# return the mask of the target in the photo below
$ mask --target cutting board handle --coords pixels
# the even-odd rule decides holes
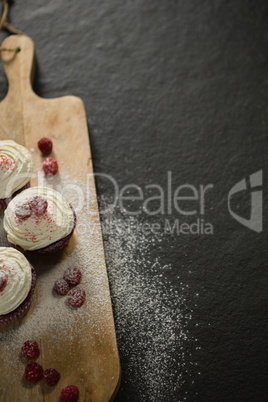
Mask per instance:
[[[1,55],[2,59],[9,84],[9,93],[16,93],[16,96],[21,97],[27,96],[34,94],[32,88],[32,84],[34,73],[34,43],[30,38],[24,35],[11,35],[4,40],[1,46],[2,47],[10,50],[2,50]]]

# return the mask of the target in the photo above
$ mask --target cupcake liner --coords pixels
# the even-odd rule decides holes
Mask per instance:
[[[4,315],[0,315],[0,326],[11,324],[15,323],[16,322],[26,315],[26,314],[30,308],[33,299],[36,283],[36,274],[34,269],[32,265],[31,266],[32,274],[32,278],[31,287],[29,292],[26,298],[16,309],[9,313]]]

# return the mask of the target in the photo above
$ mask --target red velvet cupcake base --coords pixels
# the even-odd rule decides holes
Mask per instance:
[[[4,210],[5,209],[6,209],[10,201],[18,194],[24,190],[30,187],[30,180],[27,184],[20,189],[16,191],[16,192],[11,195],[13,196],[4,199],[0,199],[0,209]]]
[[[36,283],[36,274],[34,269],[31,265],[32,275],[32,281],[30,290],[25,300],[13,311],[9,313],[4,315],[0,315],[0,326],[11,324],[12,324],[19,320],[24,316],[25,316],[28,311],[30,308],[33,299]]]

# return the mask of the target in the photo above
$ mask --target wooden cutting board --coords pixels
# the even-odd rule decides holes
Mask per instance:
[[[48,401],[53,402],[58,401],[61,389],[68,385],[76,385],[80,390],[80,401],[108,401],[113,399],[119,386],[120,378],[120,367],[101,233],[84,105],[81,99],[71,96],[53,99],[42,99],[33,92],[31,84],[33,76],[34,54],[34,46],[32,40],[25,35],[7,37],[1,46],[10,50],[19,48],[19,52],[9,51],[0,52],[9,84],[8,94],[0,104],[0,139],[12,139],[31,150],[34,162],[34,174],[30,185],[47,185],[61,192],[76,209],[78,221],[76,230],[68,246],[60,256],[46,257],[33,257],[26,255],[37,270],[38,280],[34,301],[28,314],[18,323],[5,329],[0,329],[0,402]],[[32,386],[24,380],[23,375],[26,363],[20,355],[21,346],[27,339],[34,339],[40,344],[41,354],[37,361],[44,369],[55,368],[61,373],[61,379],[56,387],[50,389],[42,383]],[[66,298],[53,294],[53,286],[55,279],[61,278],[65,269],[75,264],[82,270],[83,276],[81,285],[86,289],[86,303],[79,309],[71,309],[66,302]],[[53,139],[53,152],[51,156],[56,158],[59,164],[59,173],[51,180],[47,180],[42,171],[43,158],[37,147],[37,142],[43,135]],[[1,221],[1,246],[8,245]]]

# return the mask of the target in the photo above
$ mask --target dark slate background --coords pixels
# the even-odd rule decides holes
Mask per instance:
[[[159,396],[156,401],[265,401],[267,394],[267,361],[265,355],[267,348],[267,192],[264,191],[264,231],[258,234],[242,226],[229,216],[226,203],[228,191],[236,182],[263,168],[265,184],[267,171],[268,91],[267,65],[268,61],[268,4],[266,0],[216,0],[211,1],[189,0],[79,0],[25,0],[13,2],[10,18],[14,25],[32,37],[35,43],[38,63],[35,88],[40,97],[56,97],[71,94],[81,97],[85,104],[88,120],[95,171],[111,174],[121,186],[134,182],[142,187],[153,182],[166,187],[167,171],[172,171],[174,187],[184,183],[199,184],[214,183],[214,190],[208,200],[209,220],[214,226],[214,236],[164,236],[161,246],[150,250],[152,260],[157,256],[166,263],[176,267],[182,281],[189,284],[188,304],[193,307],[193,318],[189,325],[191,337],[198,340],[198,350],[189,342],[193,360],[199,365],[188,374],[192,379],[176,390],[170,385],[169,391]],[[128,370],[130,356],[122,343],[128,336],[127,329],[124,337],[120,337],[119,349],[122,367],[122,386],[115,401],[148,401],[153,400],[146,392],[141,399],[134,390],[143,376],[142,366],[134,377]],[[249,216],[249,193],[237,199],[236,205],[241,215]],[[97,183],[98,197],[109,197],[111,188],[99,179]],[[7,92],[7,84],[1,67],[0,86],[0,98]],[[116,328],[120,327],[120,308],[116,318]],[[137,325],[135,339],[140,342],[140,329]],[[112,298],[117,298],[113,291],[115,283],[111,282]],[[170,279],[176,282],[176,275],[170,271]],[[196,304],[195,293],[200,296]]]

